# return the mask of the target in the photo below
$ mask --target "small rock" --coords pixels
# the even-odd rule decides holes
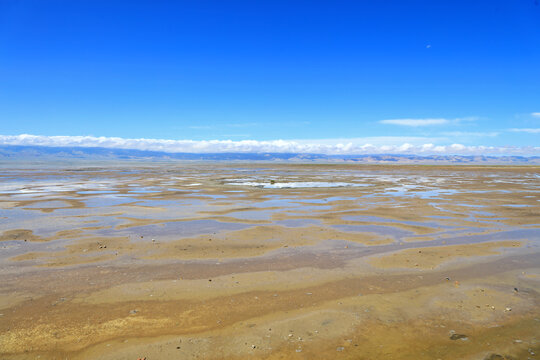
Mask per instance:
[[[345,348],[341,346],[339,347],[337,347],[336,351],[340,351],[338,352],[344,351]]]
[[[505,311],[510,312],[508,311],[512,311],[512,308],[508,307],[507,308],[506,306]]]
[[[459,334],[455,333],[450,336],[451,341],[452,340],[464,340],[462,341],[468,340],[468,337],[466,335],[462,334]]]
[[[252,349],[255,349],[256,347],[256,345],[251,345]]]

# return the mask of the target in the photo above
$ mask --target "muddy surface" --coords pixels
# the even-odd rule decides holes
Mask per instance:
[[[0,167],[0,359],[246,359],[540,359],[540,167],[411,166],[212,163],[107,163],[78,166],[29,166]]]

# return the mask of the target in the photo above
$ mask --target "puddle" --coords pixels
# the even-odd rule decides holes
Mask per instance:
[[[270,221],[273,214],[281,212],[279,210],[248,210],[244,211],[235,211],[223,214],[228,217],[233,217],[242,220],[267,221]]]
[[[319,220],[315,219],[286,219],[284,220],[274,221],[274,224],[287,227],[304,227],[314,225],[320,226],[323,223]]]
[[[331,225],[331,227],[341,231],[349,232],[372,233],[383,236],[388,236],[393,238],[397,241],[401,241],[403,238],[408,237],[417,236],[414,232],[397,228],[396,227],[380,225],[344,225],[340,224],[338,225]]]
[[[103,208],[125,204],[132,202],[134,199],[118,196],[99,196],[101,197],[81,198],[76,198],[84,203],[86,207],[91,208]]]
[[[467,207],[480,208],[486,207],[486,205],[470,204],[461,203],[452,204],[455,206]]]
[[[130,190],[128,194],[158,194],[163,192],[163,190],[142,190],[132,191]]]
[[[410,221],[389,219],[376,216],[351,215],[353,216],[343,216],[342,219],[346,221],[371,222],[380,222],[387,223],[404,224],[414,226],[430,227],[435,229],[439,228],[444,229],[452,229],[458,227],[456,226],[445,225],[438,222],[426,222]]]
[[[86,195],[90,195],[109,194],[113,194],[118,192],[115,190],[104,190],[100,191],[96,190],[86,190],[84,191],[78,191],[77,194]]]
[[[40,201],[33,204],[27,205],[25,205],[21,208],[26,209],[44,209],[67,208],[72,207],[70,206],[72,205],[67,202],[62,201],[58,200],[53,200],[55,201]]]

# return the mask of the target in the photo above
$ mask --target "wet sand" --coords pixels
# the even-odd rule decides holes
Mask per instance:
[[[246,359],[537,359],[540,353],[540,167],[427,166],[182,163],[175,162],[159,164],[119,162],[74,166],[24,166],[0,169],[0,359],[10,359]]]

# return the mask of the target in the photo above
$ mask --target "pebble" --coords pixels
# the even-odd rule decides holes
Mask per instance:
[[[341,346],[340,347],[336,347],[338,348],[335,350],[340,352],[344,350],[345,348]]]
[[[509,307],[507,307],[506,306],[505,311],[510,311],[513,309]]]
[[[464,340],[462,341],[468,340],[468,337],[466,335],[462,334],[453,333],[450,337],[451,340]]]

